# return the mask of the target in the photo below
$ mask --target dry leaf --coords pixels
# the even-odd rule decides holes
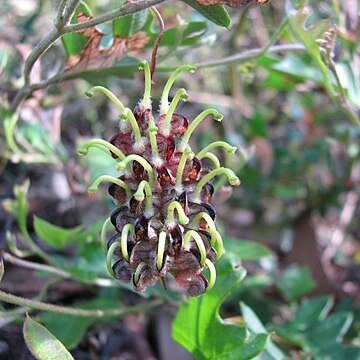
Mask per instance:
[[[270,0],[196,0],[199,4],[207,6],[210,5],[225,5],[236,8],[240,8],[245,6],[251,3],[262,4],[266,3]]]
[[[105,35],[94,27],[90,27],[79,32],[85,36],[90,38],[87,45],[80,55],[70,57],[64,71],[79,72],[85,70],[110,67],[118,60],[124,57],[127,52],[144,48],[150,39],[145,32],[139,32],[128,38],[123,38],[119,36],[115,36],[113,44],[110,48],[100,48],[101,39]],[[81,13],[80,12],[77,17],[78,23],[88,21],[92,18]]]

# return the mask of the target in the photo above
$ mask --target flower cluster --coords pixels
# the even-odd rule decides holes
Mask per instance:
[[[102,245],[107,253],[106,262],[108,270],[113,277],[127,283],[132,282],[136,291],[143,291],[160,280],[164,285],[167,272],[172,274],[178,284],[187,288],[188,295],[197,296],[212,288],[215,282],[216,274],[214,264],[223,251],[223,243],[215,224],[215,209],[211,203],[214,190],[212,182],[216,176],[225,175],[232,186],[241,183],[232,170],[222,167],[219,160],[211,150],[219,147],[232,154],[237,149],[222,141],[216,141],[195,154],[189,144],[189,140],[196,127],[209,115],[219,122],[223,118],[215,109],[209,109],[202,112],[191,123],[184,115],[174,113],[179,101],[188,99],[184,88],[177,91],[169,105],[168,98],[170,90],[177,76],[184,71],[193,72],[194,68],[190,66],[180,66],[171,76],[164,87],[158,117],[154,118],[151,102],[151,75],[148,63],[144,61],[139,64],[145,74],[145,95],[133,111],[123,106],[119,99],[105,87],[94,86],[87,94],[90,98],[96,91],[107,95],[120,111],[120,119],[119,132],[113,136],[109,142],[99,139],[90,140],[78,149],[79,154],[86,155],[91,147],[102,149],[117,160],[116,169],[120,172],[118,178],[106,175],[101,176],[88,188],[89,192],[97,191],[99,184],[105,181],[110,183],[109,192],[118,207],[105,222],[101,234]],[[116,228],[116,234],[107,239],[108,230],[111,225]],[[203,270],[208,266],[210,275],[209,280],[203,275]]]

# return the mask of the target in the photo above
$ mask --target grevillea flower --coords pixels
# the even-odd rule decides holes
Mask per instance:
[[[212,182],[218,175],[226,175],[231,186],[241,183],[232,170],[222,167],[219,160],[212,151],[219,147],[230,153],[234,153],[236,148],[222,141],[213,142],[196,154],[190,146],[189,140],[196,127],[206,118],[211,115],[216,121],[222,121],[222,116],[215,109],[209,109],[202,112],[191,122],[183,115],[174,113],[179,100],[187,100],[187,95],[184,89],[178,90],[170,103],[168,101],[169,92],[177,76],[184,71],[193,72],[194,68],[190,66],[181,66],[171,75],[163,90],[159,114],[154,118],[151,103],[151,77],[148,63],[144,61],[139,64],[145,73],[145,87],[144,96],[133,111],[125,107],[115,95],[105,88],[96,86],[89,90],[87,94],[90,98],[96,91],[105,94],[117,107],[120,112],[120,131],[112,137],[109,142],[99,139],[90,140],[78,149],[79,154],[85,155],[92,146],[105,151],[117,161],[118,178],[106,175],[100,177],[88,188],[89,192],[96,192],[101,182],[110,182],[109,192],[118,207],[105,222],[101,234],[102,246],[107,253],[106,262],[109,273],[115,278],[126,283],[132,282],[135,290],[142,291],[161,280],[164,285],[166,276],[169,272],[181,287],[186,287],[189,295],[197,296],[212,288],[216,279],[215,261],[223,254],[223,242],[215,224],[215,209],[211,203],[214,190]],[[115,227],[116,234],[108,238],[108,231],[111,226]],[[210,275],[208,280],[203,274],[203,270],[208,266]]]

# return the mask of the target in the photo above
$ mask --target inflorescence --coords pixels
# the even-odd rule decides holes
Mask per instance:
[[[108,190],[118,207],[104,223],[101,235],[101,243],[107,253],[106,258],[107,269],[113,277],[127,283],[132,282],[135,290],[142,291],[161,280],[164,285],[166,273],[171,273],[179,285],[187,288],[188,295],[197,296],[212,288],[216,279],[215,261],[223,254],[223,242],[215,224],[215,209],[211,203],[214,190],[212,182],[216,176],[225,175],[231,185],[239,185],[240,181],[232,170],[222,167],[218,158],[212,151],[217,148],[222,148],[228,153],[234,153],[236,148],[222,141],[216,141],[197,153],[193,152],[189,142],[191,135],[199,124],[211,114],[216,121],[222,121],[222,115],[212,108],[201,112],[190,124],[186,117],[175,112],[178,103],[188,98],[185,89],[178,90],[170,103],[168,99],[170,90],[177,76],[184,71],[192,73],[195,69],[190,66],[181,66],[174,71],[164,87],[158,118],[154,118],[151,102],[151,78],[149,64],[143,60],[139,65],[145,74],[145,87],[144,96],[133,111],[125,107],[117,97],[104,87],[95,86],[86,93],[89,98],[96,92],[101,92],[113,102],[120,112],[119,132],[112,137],[110,142],[100,139],[92,139],[78,149],[79,154],[86,155],[90,148],[97,148],[106,152],[117,161],[116,169],[121,173],[118,178],[107,175],[100,176],[89,188],[88,192],[96,192],[102,181],[111,183]],[[108,238],[108,231],[111,225],[116,228],[116,234]],[[205,267],[209,268],[209,281],[202,273]]]

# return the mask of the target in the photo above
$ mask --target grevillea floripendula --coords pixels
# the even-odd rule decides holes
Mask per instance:
[[[85,155],[93,147],[103,150],[117,161],[116,168],[119,172],[119,177],[104,175],[99,177],[89,188],[89,192],[96,192],[101,182],[111,182],[108,192],[113,198],[117,208],[105,222],[101,234],[102,246],[107,253],[106,262],[109,273],[115,278],[126,283],[132,282],[135,290],[142,291],[161,280],[164,285],[166,276],[169,272],[181,287],[186,287],[189,295],[197,296],[211,289],[216,279],[215,261],[223,254],[223,243],[215,223],[215,210],[212,204],[214,189],[212,182],[218,175],[225,175],[231,185],[239,185],[240,181],[233,171],[220,165],[220,161],[212,151],[216,148],[222,148],[229,153],[234,153],[236,148],[222,141],[213,142],[195,154],[189,143],[190,138],[197,126],[206,118],[211,116],[219,122],[223,118],[215,109],[208,109],[202,112],[191,122],[183,115],[174,113],[179,101],[188,99],[185,89],[179,89],[169,104],[168,100],[169,92],[177,76],[184,71],[193,72],[194,68],[190,66],[181,66],[173,72],[166,84],[162,94],[159,113],[154,116],[151,103],[151,75],[148,63],[144,61],[139,64],[145,74],[145,87],[144,96],[133,111],[125,107],[116,96],[104,87],[96,86],[89,90],[87,94],[90,98],[96,92],[101,92],[110,98],[120,112],[119,132],[112,137],[109,142],[101,139],[90,140],[78,149],[80,155]],[[108,237],[108,230],[112,225],[116,230],[115,235]],[[209,268],[209,280],[203,274],[203,269]]]

